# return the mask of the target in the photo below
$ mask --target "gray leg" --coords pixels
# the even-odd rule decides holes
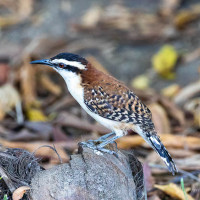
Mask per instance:
[[[116,147],[116,151],[117,149],[117,143],[114,141],[117,139],[121,137],[122,136],[115,136],[111,138],[107,140],[106,140],[98,145],[97,144],[96,149],[102,152],[103,152],[115,155],[117,158],[118,156],[118,154],[114,151],[104,148],[106,145],[110,144],[115,143]]]
[[[111,136],[116,135],[114,134],[116,133],[112,132],[110,133],[109,133],[105,135],[104,135],[97,139],[97,141],[102,141],[103,143],[103,141]]]
[[[106,139],[116,134],[114,133],[116,132],[112,132],[110,133],[109,133],[105,135],[104,135],[96,140],[93,141],[98,142],[103,142],[101,143],[105,142],[105,138]],[[113,143],[115,146],[116,151],[117,149],[117,144],[114,140],[113,142],[110,143]]]
[[[80,145],[85,146],[92,149],[101,151],[102,152],[103,152],[116,155],[118,157],[117,153],[114,151],[104,148],[107,145],[113,143],[115,143],[116,147],[116,151],[117,149],[117,145],[115,141],[117,139],[121,137],[122,136],[115,136],[109,139],[106,139],[113,135],[116,133],[112,132],[110,133],[105,135],[96,140],[90,140],[87,142],[81,142]],[[101,143],[96,145],[95,142],[101,142]]]
[[[115,133],[113,132],[106,134],[102,136],[95,140],[88,140],[88,142],[103,142],[108,138],[111,136],[115,135]]]
[[[114,141],[122,136],[115,136],[111,138],[102,142],[101,144],[97,145],[97,149],[100,149],[111,143],[116,142]]]

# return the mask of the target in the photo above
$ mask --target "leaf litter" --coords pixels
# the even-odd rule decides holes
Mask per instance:
[[[0,49],[0,66],[1,70],[0,79],[0,144],[4,146],[0,152],[1,166],[1,174],[6,171],[13,173],[7,174],[0,180],[1,200],[7,194],[10,198],[12,193],[21,195],[26,199],[30,177],[26,178],[24,174],[28,162],[33,168],[28,169],[31,176],[37,171],[60,163],[56,153],[52,153],[52,148],[40,148],[48,145],[54,148],[64,162],[68,162],[71,154],[77,150],[77,142],[98,137],[109,131],[84,113],[67,91],[64,81],[49,68],[33,67],[28,63],[33,59],[50,57],[58,52],[67,51],[85,55],[98,69],[111,74],[117,75],[119,79],[125,75],[116,73],[119,68],[118,64],[123,63],[124,70],[129,64],[125,62],[132,56],[126,45],[139,45],[143,48],[149,48],[148,44],[156,44],[146,63],[148,70],[141,69],[140,73],[135,74],[127,81],[129,86],[134,88],[135,93],[148,105],[152,112],[154,122],[162,140],[177,164],[180,171],[175,177],[179,180],[183,176],[187,199],[200,199],[198,180],[200,165],[199,164],[200,141],[199,132],[200,117],[199,110],[199,78],[181,85],[178,80],[184,64],[188,64],[188,70],[185,74],[185,80],[190,74],[192,62],[197,62],[200,56],[198,44],[189,49],[182,49],[181,43],[188,42],[190,38],[197,38],[199,32],[198,25],[200,16],[199,3],[185,6],[182,0],[169,1],[163,0],[161,4],[157,6],[156,12],[150,12],[146,9],[135,8],[122,3],[109,3],[105,5],[92,5],[80,14],[79,20],[72,21],[66,26],[73,34],[62,33],[59,38],[42,33],[40,37],[33,37],[27,44],[24,37],[19,45],[9,38],[9,34],[15,27],[20,28],[29,24],[30,32],[36,29],[45,22],[45,16],[35,8],[40,8],[40,2],[18,0],[14,4],[7,0],[0,3],[0,9],[4,11],[0,19],[0,26],[5,41],[14,44],[7,47],[9,55],[1,44]],[[145,164],[143,168],[148,186],[148,199],[185,199],[184,193],[180,187],[180,182],[174,181],[172,177],[162,165],[160,160],[144,141],[141,137],[132,132],[127,136],[118,140],[118,147],[127,150],[134,150]],[[5,169],[5,165],[15,169],[20,167],[20,176],[7,169]],[[123,55],[119,51],[126,51],[125,56],[116,62],[112,61]],[[62,7],[63,12],[70,12],[72,4],[66,10]],[[130,66],[140,68],[140,62]],[[154,86],[158,80],[159,90]],[[39,148],[34,158],[32,153]],[[137,169],[141,174],[141,165]],[[193,179],[191,175],[196,176],[197,180]],[[142,188],[141,179],[138,179]],[[138,192],[139,197],[143,195]],[[111,66],[108,71],[107,66]]]

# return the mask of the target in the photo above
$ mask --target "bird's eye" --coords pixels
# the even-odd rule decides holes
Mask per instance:
[[[60,68],[64,68],[65,65],[61,63],[59,65]]]

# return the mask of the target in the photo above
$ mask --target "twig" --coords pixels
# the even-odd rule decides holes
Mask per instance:
[[[17,103],[15,108],[16,110],[16,114],[17,122],[18,124],[22,124],[24,122],[24,118],[23,114],[22,109],[21,101]]]
[[[186,176],[190,177],[190,178],[195,180],[199,182],[200,182],[200,179],[195,176],[191,173],[181,169],[178,169],[178,173],[179,172],[185,175]],[[153,164],[149,164],[150,167],[155,168],[163,169],[167,170],[167,167],[159,165]]]
[[[46,112],[49,114],[50,113],[58,111],[59,109],[66,108],[75,104],[76,104],[76,102],[73,97],[69,96],[67,96],[63,97],[63,98],[52,105],[48,107]]]
[[[58,124],[64,126],[71,127],[82,130],[83,131],[91,131],[95,132],[104,133],[102,134],[108,133],[109,130],[101,125],[99,124],[92,124],[90,123],[86,120],[81,119],[74,115],[70,113],[66,112],[62,112],[58,115],[60,116],[53,122],[56,124]]]
[[[7,159],[10,158],[8,159],[16,160],[17,158],[15,156],[7,154],[6,152],[0,152],[0,157],[3,157]]]
[[[8,187],[12,194],[14,192],[15,190],[16,189],[11,180],[7,175],[2,167],[0,165],[0,174],[2,178]]]
[[[180,182],[181,178],[185,178],[189,176],[187,174],[184,174],[183,176],[178,176],[178,177],[176,177],[172,180],[172,182],[177,183]],[[199,174],[200,172],[198,169],[197,171],[194,171],[189,174],[193,175],[194,177],[198,178],[196,176],[194,176],[194,174]],[[200,179],[197,180],[198,182],[200,182]],[[187,171],[186,173],[188,173]],[[196,179],[195,179],[196,180]]]
[[[40,149],[40,148],[47,147],[53,150],[57,155],[61,164],[63,163],[62,159],[56,149],[54,144],[52,145],[55,147],[53,147],[49,145],[43,145],[37,148],[33,153],[33,156],[36,152],[36,151]]]

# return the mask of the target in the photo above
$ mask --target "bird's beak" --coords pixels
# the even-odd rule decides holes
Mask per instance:
[[[36,60],[29,63],[31,64],[39,64],[52,66],[51,60],[49,59],[44,59],[40,60]]]

